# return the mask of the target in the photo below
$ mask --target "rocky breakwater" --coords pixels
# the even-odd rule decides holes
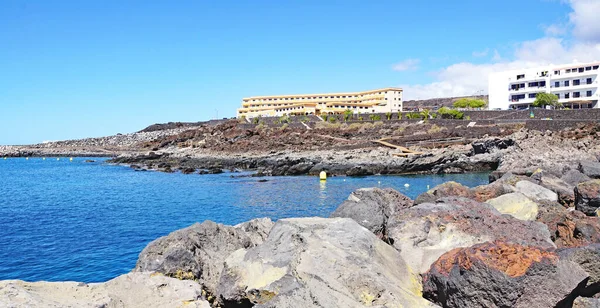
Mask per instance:
[[[179,230],[152,242],[141,252],[135,270],[106,283],[94,284],[0,281],[0,304],[7,306],[175,307],[189,305],[200,307],[534,307],[593,307],[600,295],[600,276],[597,265],[600,261],[600,223],[597,216],[589,216],[573,207],[561,204],[556,192],[542,186],[545,174],[538,172],[529,176],[507,174],[490,184],[472,188],[449,182],[436,187],[413,200],[392,189],[367,188],[357,190],[328,218],[296,218],[279,220],[257,219],[235,226],[227,226],[208,221]]]

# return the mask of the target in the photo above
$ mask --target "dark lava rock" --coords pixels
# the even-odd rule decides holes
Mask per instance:
[[[134,270],[140,272],[153,271],[181,279],[191,279],[198,280],[210,294],[215,294],[217,284],[223,268],[223,260],[233,252],[241,248],[250,248],[262,243],[267,236],[273,224],[270,219],[263,218],[254,220],[235,226],[227,226],[210,221],[206,221],[201,224],[197,223],[189,227],[174,232],[151,242],[140,254]]]
[[[186,174],[191,174],[195,172],[196,170],[194,168],[188,167],[186,167],[181,169],[181,173]]]
[[[594,179],[600,179],[600,162],[582,161],[579,164],[578,168],[580,172],[581,172],[587,176]]]
[[[587,278],[587,273],[576,264],[567,260],[561,260],[555,252],[535,247],[530,247],[498,241],[474,245],[467,248],[459,248],[446,253],[437,260],[423,278],[423,296],[428,299],[444,307],[522,307],[526,308],[549,307],[566,307],[575,298]]]
[[[510,139],[502,139],[496,138],[494,139],[489,139],[481,141],[477,141],[472,143],[472,149],[471,153],[472,155],[488,153],[492,152],[492,151],[505,149],[514,145],[515,144],[514,140]]]
[[[575,195],[575,205],[576,209],[584,213],[589,216],[598,216],[598,209],[600,206],[600,180],[592,180],[586,182],[580,183],[576,186],[574,191]]]
[[[386,227],[388,218],[403,209],[411,207],[414,203],[411,199],[395,190],[390,188],[381,189],[379,188],[363,188],[355,191],[331,214],[331,218],[339,217],[346,218],[351,218],[366,228],[385,241],[388,241]]]
[[[592,245],[583,247],[566,249],[560,251],[559,254],[561,259],[565,259],[573,262],[579,264],[582,269],[584,269],[589,276],[587,283],[580,291],[579,296],[591,297],[599,293],[600,293],[600,244],[594,244]]]
[[[368,168],[364,166],[355,166],[344,173],[348,176],[366,176],[375,174],[373,172],[373,171]]]
[[[220,168],[211,168],[209,169],[208,170],[208,174],[219,174],[223,173],[223,170]]]

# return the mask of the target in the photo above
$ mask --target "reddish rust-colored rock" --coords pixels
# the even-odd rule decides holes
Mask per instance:
[[[585,286],[588,275],[579,265],[571,261],[561,259],[555,251],[540,248],[507,243],[502,241],[497,241],[479,244],[466,248],[455,249],[441,256],[423,277],[423,296],[431,301],[444,307],[524,307],[528,308],[547,307],[567,307]]]
[[[556,203],[550,202],[539,202],[539,213],[536,220],[546,225],[550,232],[552,240],[558,248],[578,247],[600,242],[600,219],[597,217],[589,217],[577,210],[569,211]]]
[[[558,257],[555,253],[548,250],[543,250],[538,248],[506,243],[501,241],[480,244],[467,248],[457,248],[445,254],[441,257],[432,265],[436,271],[442,274],[449,275],[452,269],[456,266],[461,270],[471,270],[474,263],[479,262],[483,263],[487,267],[502,272],[511,277],[518,277],[524,275],[533,263],[546,262],[553,264],[558,263]]]

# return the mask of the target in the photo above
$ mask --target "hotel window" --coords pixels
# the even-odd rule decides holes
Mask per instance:
[[[582,67],[578,69],[578,72],[584,72],[584,68]]]
[[[553,93],[558,97],[556,98],[560,99],[560,93]]]
[[[570,97],[570,93],[565,93],[565,99],[569,99]]]
[[[577,86],[580,85],[580,81],[578,78],[577,80],[573,80],[573,86]]]
[[[571,73],[571,69],[566,69],[566,73]]]
[[[579,98],[580,96],[580,92],[573,92],[573,98]]]
[[[592,84],[592,78],[587,78],[586,80],[586,84]]]
[[[592,95],[592,91],[591,90],[586,92],[586,97],[591,97]]]
[[[556,81],[558,82],[555,82],[554,87],[558,88],[559,86],[560,88],[560,82]]]
[[[555,76],[556,75],[560,75],[560,71],[554,71]]]
[[[529,96],[529,98],[535,98],[536,97],[536,93],[530,93]]]
[[[546,86],[546,82],[544,81],[542,81],[538,83],[538,86],[541,87],[545,87]]]
[[[590,71],[592,69],[591,65],[590,67],[586,67],[585,70],[586,71]]]
[[[517,80],[519,80],[525,78],[525,75],[523,74],[519,75],[517,75]]]
[[[569,81],[568,80],[564,81],[565,88],[566,87],[570,86],[569,85]]]
[[[593,65],[593,70],[598,70],[599,69],[599,65],[595,65],[594,67]]]

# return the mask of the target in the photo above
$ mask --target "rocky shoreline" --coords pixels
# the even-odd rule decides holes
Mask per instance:
[[[34,306],[71,307],[367,307],[596,307],[600,304],[600,171],[600,161],[580,161],[559,178],[553,170],[539,169],[529,175],[518,170],[498,172],[490,176],[491,184],[469,188],[453,182],[441,184],[413,200],[392,189],[366,188],[355,191],[327,218],[312,217],[283,219],[274,222],[267,218],[256,219],[232,227],[207,221],[179,230],[153,241],[142,251],[132,272],[103,283],[0,281],[0,305],[11,307]]]

